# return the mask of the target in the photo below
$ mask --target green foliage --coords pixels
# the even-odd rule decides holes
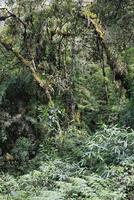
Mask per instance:
[[[6,177],[6,181],[7,181],[5,185],[6,187],[4,187],[3,183],[5,180],[2,175],[1,178],[1,186],[2,194],[6,193],[3,198],[18,199],[29,199],[38,198],[42,199],[44,198],[48,200],[56,199],[60,199],[64,200],[66,199],[70,200],[81,199],[85,200],[88,199],[103,199],[103,200],[107,199],[112,200],[113,198],[120,199],[123,197],[123,194],[116,191],[110,189],[110,188],[107,184],[111,183],[110,182],[109,180],[104,180],[100,177],[96,175],[92,174],[92,175],[81,178],[71,177],[66,181],[64,180],[56,181],[53,177],[51,182],[48,182],[48,177],[50,180],[49,173],[53,173],[52,169],[51,169],[45,173],[45,168],[44,171],[33,171],[31,174],[22,176],[22,177],[17,180],[16,179],[12,177],[7,175]],[[6,190],[6,188],[7,187],[11,189],[10,190]],[[51,168],[55,166],[53,165],[52,164]],[[43,189],[46,188],[45,190]]]
[[[19,137],[16,141],[16,142],[12,150],[12,154],[13,154],[16,160],[23,162],[28,161],[30,156],[30,151],[32,151],[32,144],[30,140],[30,139],[23,137]]]
[[[34,167],[38,160],[38,169],[36,165],[36,170],[31,170],[26,174],[17,177],[6,174],[1,174],[0,179],[0,188],[1,196],[8,199],[32,199],[37,198],[51,200],[53,199],[72,200],[80,199],[85,200],[87,199],[92,200],[102,200],[111,199],[123,200],[130,199],[133,195],[133,189],[134,185],[133,176],[134,171],[133,170],[133,139],[134,135],[133,131],[130,132],[124,129],[103,127],[105,128],[101,131],[97,132],[94,136],[89,136],[83,132],[70,127],[68,134],[73,131],[74,135],[65,136],[62,148],[63,154],[59,153],[60,148],[59,144],[60,140],[55,138],[56,142],[58,140],[57,144],[51,141],[51,146],[48,140],[45,145],[40,146],[40,153],[35,157],[31,163]],[[80,140],[80,135],[85,137],[85,141],[81,139],[81,143],[79,143],[79,148],[82,151],[78,154],[74,153],[73,149],[77,151],[78,139]],[[68,157],[72,154],[72,160]],[[43,156],[43,154],[48,154],[48,156]],[[48,152],[44,150],[48,148]],[[55,153],[50,153],[55,151]]]
[[[133,146],[134,135],[134,131],[128,131],[124,129],[120,129],[116,127],[109,128],[105,127],[102,131],[95,132],[97,133],[93,136],[89,137],[89,141],[83,146],[85,152],[83,155],[83,159],[81,160],[82,164],[88,166],[97,170],[103,170],[105,166],[113,164],[114,165],[118,165],[123,164],[126,160],[130,158],[130,161],[134,159],[133,156],[134,151]]]
[[[120,111],[120,121],[121,125],[123,125],[127,127],[134,128],[133,122],[134,116],[134,108],[133,110],[134,104],[133,98],[134,96],[134,48],[130,48],[128,49],[123,53],[123,57],[124,61],[127,65],[128,69],[127,78],[126,76],[127,89],[128,87],[127,94],[128,97],[130,99],[125,102],[127,103],[125,103]]]
[[[132,65],[133,67],[134,61],[134,48],[131,48],[127,49],[123,55],[125,63],[126,62],[130,67]]]
[[[50,1],[38,0],[21,0],[17,1],[11,0],[6,0],[7,9],[0,9],[0,21],[4,20],[0,33],[0,171],[0,200],[32,200],[36,199],[55,200],[132,200],[134,197],[134,131],[130,129],[134,127],[134,99],[134,77],[133,18],[134,14],[133,9],[133,0],[126,0],[106,1],[102,0],[83,4],[83,1],[63,0],[54,0]],[[123,62],[127,65],[123,71],[125,65],[121,63]],[[127,128],[118,127],[122,125]]]
[[[44,131],[45,129],[47,135],[48,134],[51,136],[55,136],[59,134],[62,130],[63,123],[65,123],[66,118],[67,120],[65,110],[62,106],[63,105],[58,106],[58,105],[56,106],[49,106],[51,107],[45,106],[38,106],[38,119],[40,122],[40,124],[44,126]]]
[[[84,123],[87,129],[92,132],[96,130],[101,124],[106,123],[110,123],[116,121],[118,113],[123,103],[123,94],[121,98],[119,91],[118,93],[118,83],[116,86],[115,83],[111,81],[111,73],[108,67],[107,66],[104,68],[106,76],[104,76],[103,73],[101,66],[94,64],[88,64],[85,62],[83,62],[84,58],[82,61],[78,59],[78,66],[76,70],[75,85],[75,93],[79,109],[81,114],[81,119]]]

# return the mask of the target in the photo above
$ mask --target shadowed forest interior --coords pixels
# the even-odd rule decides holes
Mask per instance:
[[[134,200],[134,77],[134,0],[128,0],[8,0],[2,0],[0,4],[0,200],[95,200]]]

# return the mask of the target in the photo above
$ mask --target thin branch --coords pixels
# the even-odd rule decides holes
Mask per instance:
[[[24,31],[24,42],[26,40],[27,32],[27,27],[25,23],[17,16],[13,13],[11,12],[6,8],[0,8],[0,10],[4,11],[5,10],[7,12],[8,16],[0,16],[0,21],[4,21],[9,18],[14,18],[15,19],[23,25]]]

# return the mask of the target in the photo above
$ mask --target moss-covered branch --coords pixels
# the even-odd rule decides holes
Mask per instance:
[[[111,47],[109,47],[105,39],[105,32],[102,25],[101,24],[97,18],[93,13],[89,11],[84,12],[86,11],[83,12],[85,18],[88,20],[88,24],[90,24],[90,28],[92,25],[92,27],[95,31],[95,33],[99,42],[103,48],[103,49],[105,52],[107,59],[107,63],[110,67],[112,71],[114,79],[115,80],[120,81],[122,86],[126,89],[126,80],[127,69],[125,63],[124,63],[115,55],[114,55]]]
[[[44,90],[47,97],[49,101],[49,103],[52,103],[51,95],[49,91],[49,89],[47,85],[47,82],[41,79],[40,75],[35,69],[33,65],[32,61],[30,61],[25,58],[16,50],[12,47],[12,44],[6,43],[6,41],[0,37],[0,43],[4,46],[6,50],[12,52],[16,57],[25,67],[29,68],[34,79],[40,87]]]

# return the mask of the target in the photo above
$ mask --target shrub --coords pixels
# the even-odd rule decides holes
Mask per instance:
[[[119,165],[123,163],[128,159],[133,157],[134,153],[134,147],[133,149],[134,141],[134,132],[133,130],[129,131],[125,129],[120,129],[115,126],[116,127],[109,128],[105,126],[104,125],[104,129],[96,132],[92,137],[89,137],[83,147],[83,153],[82,157],[81,164],[96,169],[104,168],[104,166],[109,165]]]
[[[23,163],[24,162],[28,161],[30,156],[30,151],[32,151],[32,144],[29,138],[21,137],[17,139],[14,147],[12,150],[12,152],[14,156],[16,159],[17,160]]]

